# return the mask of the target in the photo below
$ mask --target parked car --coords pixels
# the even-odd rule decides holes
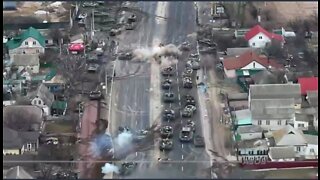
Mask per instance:
[[[137,15],[133,14],[129,17],[128,18],[128,23],[131,23],[136,22],[136,16]]]
[[[191,77],[191,76],[193,72],[192,68],[186,67],[182,74],[182,77]]]
[[[189,89],[193,87],[192,79],[189,77],[184,77],[183,80],[183,86],[184,88],[188,88]]]
[[[183,42],[180,47],[181,50],[185,51],[189,51],[191,47],[190,43],[188,42]]]
[[[196,131],[195,122],[191,120],[188,120],[186,126],[186,127],[190,127],[194,133]]]
[[[171,138],[173,135],[173,128],[170,126],[164,126],[160,128],[160,133],[162,138]]]
[[[182,116],[185,117],[192,117],[193,115],[196,111],[196,107],[192,105],[189,105],[185,106],[185,107],[182,112]]]
[[[175,97],[174,93],[170,92],[167,92],[163,94],[163,101],[167,103],[171,103],[175,101]]]
[[[131,174],[134,170],[135,168],[136,170],[137,164],[136,162],[125,162],[123,163],[122,163],[120,168],[119,170],[119,174],[123,176]]]
[[[166,151],[171,150],[172,150],[173,146],[173,141],[170,139],[161,139],[160,141],[159,148],[161,151],[166,150]]]
[[[172,80],[170,79],[165,79],[162,83],[162,88],[166,90],[171,88],[172,86]]]
[[[188,62],[187,60],[186,67],[188,67],[194,70],[199,70],[200,68],[200,63],[194,60],[189,60]]]
[[[89,99],[92,100],[99,100],[103,97],[101,91],[91,91],[89,95]]]
[[[174,120],[175,118],[175,114],[174,110],[170,109],[165,109],[163,112],[163,120],[170,121]]]
[[[95,63],[89,63],[88,66],[87,70],[89,73],[93,73],[97,72],[97,71],[99,67],[99,65]]]
[[[130,52],[125,52],[127,53],[123,52],[121,53],[119,53],[118,58],[120,60],[131,60],[133,58],[133,54]]]
[[[169,67],[163,68],[161,72],[163,76],[172,76],[174,73],[174,68],[170,66]]]
[[[190,95],[185,95],[184,97],[183,95],[184,102],[185,100],[185,105],[191,105],[195,106],[196,104],[194,97]]]

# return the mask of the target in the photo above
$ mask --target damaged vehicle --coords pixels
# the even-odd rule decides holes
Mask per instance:
[[[170,79],[166,79],[161,83],[163,84],[161,84],[163,89],[167,90],[171,88],[172,86],[172,80]]]
[[[191,46],[189,42],[183,42],[180,46],[180,50],[187,51],[189,51],[191,48]]]
[[[193,115],[196,111],[196,107],[192,105],[189,105],[185,106],[185,107],[182,112],[182,117],[192,117]]]
[[[172,76],[174,73],[174,68],[170,66],[169,67],[163,68],[161,72],[163,76]]]
[[[131,174],[135,169],[137,167],[137,163],[135,162],[126,162],[122,163],[120,168],[119,170],[119,174],[122,175],[122,176]]]
[[[131,60],[133,57],[133,53],[129,52],[122,52],[118,54],[118,59],[121,60]]]
[[[170,109],[167,109],[163,111],[163,120],[170,121],[174,120],[175,118],[175,114],[174,110]]]
[[[191,120],[188,120],[186,124],[186,127],[190,127],[191,128],[194,133],[196,129],[195,125],[195,122]]]
[[[161,151],[165,151],[172,150],[173,146],[173,141],[170,139],[161,139],[160,143],[159,144],[159,148]]]
[[[164,126],[160,128],[160,134],[162,138],[171,138],[173,135],[173,128],[170,126]]]
[[[182,77],[191,77],[191,76],[193,72],[193,70],[191,68],[187,67],[186,67],[182,74]]]
[[[193,142],[195,147],[205,147],[205,145],[204,138],[202,136],[198,135],[197,134],[194,138],[194,142]]]
[[[184,77],[182,81],[183,81],[183,87],[186,88],[191,89],[193,86],[192,79],[189,77]]]
[[[89,73],[93,73],[97,72],[97,71],[99,67],[99,65],[95,63],[89,63],[88,65],[87,72]]]
[[[133,141],[135,142],[139,142],[146,138],[149,133],[149,131],[145,130],[141,130],[137,131],[133,137]]]
[[[217,44],[209,39],[201,39],[203,40],[198,40],[199,44],[204,45],[211,47],[216,47],[217,45]]]
[[[133,14],[129,17],[128,18],[128,23],[131,23],[136,22],[136,18],[137,18],[135,14]]]
[[[186,67],[190,68],[194,70],[199,70],[200,68],[200,63],[194,60],[189,60],[188,62],[187,60]]]
[[[89,94],[89,99],[92,100],[99,100],[103,98],[103,96],[101,92],[102,91],[91,91]]]
[[[182,128],[179,134],[179,138],[181,142],[190,142],[192,140],[193,136],[193,132],[191,128],[189,127],[182,127]]]
[[[163,102],[167,103],[171,103],[175,101],[175,97],[174,93],[170,92],[167,92],[163,94]]]
[[[185,102],[186,107],[187,105],[191,105],[195,106],[196,104],[194,97],[190,95],[185,95],[183,98]]]

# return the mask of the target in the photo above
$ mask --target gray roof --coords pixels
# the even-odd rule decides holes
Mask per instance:
[[[294,100],[292,99],[252,99],[251,102],[250,107],[253,119],[280,119],[289,118],[289,119],[293,117],[295,112],[294,105]]]
[[[307,142],[306,141],[301,130],[293,128],[291,125],[288,125],[283,128],[279,130],[275,131],[272,132],[272,135],[275,140],[276,145],[279,146],[291,146],[302,145],[306,145]]]
[[[318,91],[307,91],[307,99],[310,105],[310,106],[314,107],[318,106]]]
[[[313,119],[313,115],[304,114],[296,113],[295,113],[295,120],[298,121],[311,122]]]
[[[230,56],[232,56],[232,57],[240,55],[244,53],[249,50],[253,51],[257,50],[257,49],[249,47],[244,47],[240,48],[227,48],[227,54],[228,58]]]
[[[304,137],[309,145],[310,144],[318,145],[318,136],[316,135],[304,134]]]
[[[293,146],[289,146],[291,147],[270,147],[269,152],[270,158],[275,159],[282,159],[293,158],[297,157],[295,155],[295,151]]]
[[[40,134],[39,132],[31,131],[23,131],[19,132],[14,130],[7,127],[3,127],[3,147],[6,148],[10,149],[13,148],[21,148],[23,144],[37,142],[38,139]]]
[[[17,167],[13,167],[8,170],[4,176],[4,179],[35,179],[27,172],[26,172],[24,168],[20,166],[15,166]]]
[[[263,130],[260,126],[254,125],[250,125],[248,126],[241,126],[237,128],[237,132],[241,134],[246,133],[258,133],[258,132],[262,133],[263,131]]]
[[[236,117],[237,120],[245,119],[250,118],[251,120],[251,111],[249,109],[246,109],[242,110],[234,111],[234,113]]]
[[[286,80],[284,76],[285,74],[285,72],[281,70],[271,69],[273,70],[264,70],[253,75],[251,77],[253,80],[255,84],[282,84],[286,82]]]
[[[238,143],[238,148],[241,149],[250,148],[254,148],[259,147],[268,149],[266,148],[268,148],[268,144],[266,140],[264,139],[254,139],[250,140],[243,140]]]
[[[301,95],[300,84],[253,84],[255,85],[250,85],[250,88],[249,95],[251,99],[279,99],[294,98],[296,104],[301,103],[302,99],[301,100]]]
[[[12,56],[12,64],[15,66],[32,66],[39,65],[39,55],[35,54],[17,54]]]
[[[36,97],[37,96],[44,101],[45,105],[47,105],[48,107],[52,107],[51,106],[54,101],[54,94],[50,92],[50,90],[43,84],[41,84],[38,88],[36,93]]]

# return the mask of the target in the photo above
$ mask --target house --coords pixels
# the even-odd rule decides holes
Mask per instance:
[[[304,157],[307,159],[318,159],[318,137],[319,136],[315,135],[304,134],[304,138],[306,139],[307,143],[307,148],[306,148]]]
[[[39,143],[39,138],[40,134],[39,131],[18,131],[11,129],[7,127],[3,127],[3,155],[18,155],[26,153],[35,153],[38,151]]]
[[[232,57],[239,56],[244,53],[248,51],[252,51],[257,53],[258,51],[257,49],[250,47],[238,47],[234,48],[227,48],[226,52],[226,56],[228,57]]]
[[[301,95],[306,96],[308,91],[318,91],[318,77],[302,77],[298,78],[298,83],[300,84],[301,90]]]
[[[65,101],[55,101],[52,103],[51,110],[52,115],[65,115],[67,108],[67,102]]]
[[[6,43],[8,44],[6,44],[9,50],[9,53],[10,57],[14,54],[37,54],[44,53],[45,49],[45,39],[38,30],[32,27],[31,27],[25,31],[18,36],[13,38]]]
[[[39,73],[40,63],[39,55],[35,54],[14,54],[10,57],[12,57],[12,67],[16,67],[19,70],[24,69],[29,70],[33,73],[35,74]]]
[[[48,89],[51,91],[49,92],[56,93],[63,93],[63,92],[65,88],[65,79],[60,75],[56,75],[56,74],[50,79],[48,75],[45,81],[43,81],[43,85],[44,83]]]
[[[254,139],[250,140],[243,140],[237,143],[237,148],[238,158],[240,158],[241,162],[246,164],[259,163],[267,162],[268,160],[268,155],[269,147],[270,143],[269,140],[263,139]]]
[[[251,75],[251,79],[252,78],[254,84],[284,84],[288,82],[285,76],[285,71],[278,69],[266,69]]]
[[[241,139],[242,140],[248,140],[257,139],[261,139],[263,134],[263,129],[259,126],[253,125],[250,125],[246,126],[242,126],[238,127],[236,132],[239,136]]]
[[[313,125],[317,131],[318,129],[318,91],[307,91],[307,95],[306,98],[313,111],[314,112],[310,115],[313,115]]]
[[[232,112],[233,117],[235,126],[237,127],[249,125],[252,125],[252,117],[251,113],[249,109],[243,109],[245,110],[240,110]]]
[[[3,175],[3,179],[33,179],[35,178],[31,176],[23,167],[19,166],[14,166],[16,167],[13,167],[6,171]]]
[[[269,153],[269,157],[271,161],[295,161],[296,155],[295,150],[293,146],[288,146],[290,147],[270,147]]]
[[[271,133],[273,138],[274,138],[276,147],[294,147],[294,150],[296,154],[296,157],[303,156],[306,150],[307,146],[307,142],[302,131],[297,129],[296,129],[290,125],[288,125],[283,128],[272,132]]]
[[[264,70],[270,68],[282,68],[282,65],[278,64],[275,60],[271,59],[268,59],[266,56],[262,55],[257,55],[255,52],[251,51],[246,51],[246,52],[242,54],[239,56],[227,58],[223,60],[224,71],[227,78],[235,78],[239,76],[249,76],[262,70]]]
[[[294,100],[292,99],[252,99],[250,103],[250,108],[252,116],[252,124],[255,125],[261,126],[264,130],[276,130],[280,128],[281,128],[294,120],[295,111],[294,104]]]
[[[302,131],[307,130],[308,130],[309,126],[309,124],[312,124],[313,122],[313,120],[314,116],[312,115],[305,114],[299,113],[295,113],[295,117],[293,122],[292,124],[294,128],[302,130]]]
[[[52,94],[48,88],[43,84],[42,84],[37,88],[36,92],[31,95],[31,104],[39,107],[42,108],[46,116],[47,114],[47,116],[51,115],[51,107],[54,101],[54,94]]]
[[[259,25],[256,25],[247,32],[244,37],[248,42],[249,46],[255,48],[263,48],[267,46],[269,44],[271,44],[271,41],[274,40],[281,42],[282,46],[284,44],[284,40],[283,36],[277,34],[271,33],[266,30]]]
[[[300,84],[294,84],[288,83],[290,84],[258,84],[250,85],[249,96],[249,108],[251,100],[256,99],[289,99],[293,98],[294,100],[295,107],[300,110],[301,103]]]

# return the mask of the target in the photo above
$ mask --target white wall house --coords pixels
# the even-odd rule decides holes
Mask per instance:
[[[313,119],[313,115],[301,114],[296,113],[295,116],[293,123],[293,127],[297,129],[304,130],[308,130],[309,124],[310,121],[311,123]]]
[[[267,36],[261,32],[259,32],[259,33],[255,35],[255,36],[250,39],[249,39],[248,43],[250,47],[259,48],[263,48],[269,44],[271,43],[271,39]]]
[[[10,57],[15,54],[39,54],[44,53],[45,49],[45,39],[38,30],[35,29],[31,27],[30,28],[23,32],[18,36],[13,38],[9,41],[6,44],[9,50],[9,53]]]
[[[312,135],[304,134],[305,139],[306,139],[308,144],[307,145],[306,150],[305,148],[305,153],[304,155],[306,159],[318,159],[318,136],[314,135]]]
[[[239,142],[238,141],[238,146],[237,153],[238,151],[238,156],[243,163],[248,164],[252,164],[252,163],[256,164],[263,163],[267,161],[268,161],[268,150],[269,152],[268,142],[264,139],[253,139],[249,140],[243,140]]]
[[[51,107],[54,101],[54,96],[47,87],[43,84],[41,84],[38,88],[36,92],[31,96],[31,104],[38,107],[42,108],[42,109],[46,116],[52,115],[51,114]]]
[[[265,29],[258,25],[257,25],[252,28],[245,34],[245,38],[248,42],[248,44],[250,47],[257,48],[263,48],[269,45],[273,39],[281,42],[283,46],[284,39],[283,36],[277,34],[271,33],[265,30]]]
[[[269,152],[269,156],[271,160],[271,161],[275,161],[279,162],[284,161],[295,161],[296,156],[295,153],[294,147],[290,146],[288,147],[270,147]]]
[[[282,66],[275,61],[271,59],[268,60],[266,56],[257,55],[254,51],[250,50],[249,50],[239,56],[226,58],[223,61],[224,71],[227,78],[236,78],[237,76],[236,71],[240,69],[243,73],[243,75],[247,73],[248,77],[250,74],[249,70],[263,70],[270,67],[277,68],[281,67]]]

